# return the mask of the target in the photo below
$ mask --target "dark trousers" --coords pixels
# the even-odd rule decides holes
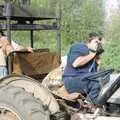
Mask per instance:
[[[69,93],[73,93],[76,92],[84,94],[87,94],[87,101],[91,103],[95,104],[96,100],[99,95],[100,90],[101,86],[100,85],[101,73],[90,73],[88,74],[84,74],[86,75],[79,77],[81,76],[69,77],[63,77],[63,79],[65,87]]]

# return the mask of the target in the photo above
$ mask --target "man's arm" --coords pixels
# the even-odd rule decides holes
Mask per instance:
[[[86,64],[95,57],[96,53],[92,52],[89,52],[89,54],[84,56],[80,56],[75,59],[72,65],[73,65],[74,68],[76,68],[80,66],[82,66]]]
[[[24,47],[20,45],[13,41],[12,40],[12,45],[14,49],[14,51],[26,51],[33,52],[33,49],[30,47]]]
[[[1,46],[4,53],[7,55],[11,52],[13,51],[13,49],[11,45],[6,36],[4,36],[0,38],[0,44],[3,46]]]

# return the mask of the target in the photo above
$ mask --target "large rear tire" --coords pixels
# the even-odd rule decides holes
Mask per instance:
[[[2,117],[6,118],[8,120],[50,120],[50,116],[49,112],[45,110],[43,106],[41,101],[40,100],[36,100],[32,95],[33,94],[28,93],[22,88],[17,87],[9,85],[0,85],[0,119],[2,119]],[[9,113],[13,114],[14,118],[9,118],[9,115],[6,114]],[[5,116],[4,114],[2,114],[1,110],[2,110],[4,109]]]
[[[50,92],[50,91],[41,85],[40,82],[39,82],[34,79],[24,75],[19,75],[13,74],[8,76],[7,76],[1,79],[0,80],[0,84],[6,84],[17,87],[22,88],[24,88],[26,92],[33,94],[33,97],[34,95],[35,99],[39,99],[42,103],[43,105],[47,107],[50,112],[50,114],[54,114],[55,113],[60,112],[60,108],[58,103],[56,99],[54,97]]]

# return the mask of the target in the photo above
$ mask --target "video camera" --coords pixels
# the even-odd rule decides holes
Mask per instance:
[[[104,52],[104,51],[103,47],[101,43],[96,43],[98,44],[97,49],[96,51],[91,49],[89,49],[90,51],[96,53],[96,56],[98,56]]]
[[[104,51],[103,47],[101,43],[98,43],[97,52],[96,50],[96,55],[99,55],[103,53]]]

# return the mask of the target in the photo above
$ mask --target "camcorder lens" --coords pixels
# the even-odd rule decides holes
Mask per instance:
[[[102,37],[99,37],[99,41],[102,41]]]
[[[98,55],[102,54],[104,51],[103,47],[101,43],[98,43],[97,54]]]

